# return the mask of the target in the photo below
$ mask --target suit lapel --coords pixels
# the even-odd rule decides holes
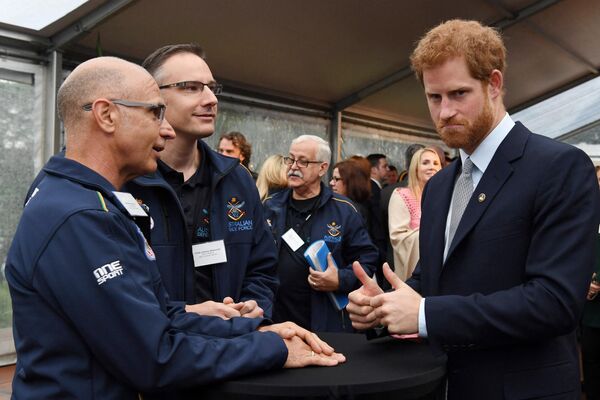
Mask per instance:
[[[448,252],[447,259],[450,257],[456,247],[472,229],[493,201],[497,193],[512,173],[512,167],[504,160],[500,161],[495,155],[494,158],[477,186],[466,208],[462,218],[457,228],[454,239]]]
[[[522,155],[527,138],[528,131],[523,125],[517,122],[516,124],[498,148],[475,190],[466,208],[462,218],[458,226],[452,243],[447,255],[447,260],[456,248],[464,239],[469,233],[492,203],[494,199],[502,187],[512,174],[513,170],[511,163]]]

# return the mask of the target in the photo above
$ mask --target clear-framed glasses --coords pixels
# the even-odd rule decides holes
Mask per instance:
[[[284,157],[283,159],[285,164],[289,166],[291,166],[295,163],[296,163],[298,167],[304,168],[308,167],[309,164],[314,163],[320,164],[323,161],[316,161],[300,159],[296,159],[289,157]]]
[[[222,93],[223,85],[218,83],[214,82],[205,83],[197,81],[184,81],[180,82],[168,84],[159,86],[159,89],[175,88],[179,88],[186,92],[191,93],[202,93],[205,87],[207,87],[212,91],[214,95],[218,95]]]
[[[127,107],[135,107],[144,108],[152,112],[157,120],[161,123],[163,122],[166,110],[166,104],[157,104],[141,102],[130,101],[121,99],[109,99],[109,101],[115,104]],[[88,111],[92,111],[92,103],[89,103],[82,106],[83,110]]]

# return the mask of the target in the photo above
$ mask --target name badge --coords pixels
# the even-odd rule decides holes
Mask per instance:
[[[223,239],[215,241],[207,242],[193,245],[192,248],[194,263],[195,267],[200,267],[215,264],[227,262],[227,258]]]
[[[113,191],[114,194],[119,201],[132,217],[147,217],[147,214],[138,203],[137,201],[130,193],[124,192]]]
[[[293,228],[290,228],[287,232],[282,235],[282,238],[286,243],[294,252],[300,248],[304,243],[304,242],[301,237],[297,234]]]

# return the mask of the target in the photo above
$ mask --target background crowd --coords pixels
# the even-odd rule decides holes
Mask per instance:
[[[335,163],[329,170],[329,186],[333,192],[350,200],[361,218],[370,240],[378,250],[378,262],[375,268],[379,274],[374,274],[379,285],[390,289],[378,266],[387,261],[398,277],[404,281],[410,278],[419,259],[419,230],[421,211],[421,197],[424,187],[430,178],[453,160],[451,156],[438,146],[429,146],[416,143],[407,147],[405,155],[406,164],[400,172],[394,165],[389,165],[385,154],[354,155]],[[585,381],[584,389],[588,399],[600,399],[600,382],[595,378],[600,377],[600,288],[600,262],[597,262],[588,293],[581,324],[581,352],[583,375],[589,378]],[[256,182],[262,201],[288,188],[289,157],[277,154],[266,158],[258,174],[251,172],[257,178]],[[238,132],[234,132],[247,150],[252,145]],[[240,150],[236,149],[232,153],[226,154],[244,160]],[[314,329],[319,327],[310,322],[295,320],[305,326]],[[595,167],[596,172],[600,188],[600,166]],[[382,238],[386,239],[384,248],[376,245]],[[600,257],[600,233],[597,252]],[[292,295],[291,302],[299,299]],[[302,166],[298,168],[306,168],[311,165]],[[219,152],[224,153],[219,146]],[[349,326],[342,324],[345,329]]]

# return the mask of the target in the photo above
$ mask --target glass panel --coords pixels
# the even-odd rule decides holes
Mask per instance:
[[[516,121],[521,121],[526,127],[532,131],[552,138],[556,138],[574,131],[598,120],[598,105],[600,101],[600,78],[595,78],[516,113],[511,117]]]
[[[211,148],[216,149],[220,135],[232,131],[238,131],[244,134],[252,145],[251,169],[258,172],[263,161],[269,156],[275,154],[287,155],[290,143],[293,139],[303,134],[312,134],[329,141],[330,120],[279,111],[220,101],[215,134],[205,140]],[[342,126],[342,159],[357,154],[365,156],[372,153],[382,153],[387,155],[391,164],[396,166],[400,172],[404,169],[404,153],[408,145],[415,143],[420,143],[426,145],[436,144],[447,150],[446,146],[439,140],[419,137],[406,133],[406,134],[364,126],[359,124],[344,122]],[[453,156],[455,151],[449,151]]]
[[[218,146],[218,138],[223,134],[232,131],[240,131],[252,145],[252,154],[249,168],[258,172],[263,161],[271,155],[276,154],[287,155],[290,144],[293,139],[303,134],[316,135],[328,141],[329,121],[321,118],[305,116],[255,107],[224,102],[220,102],[215,134],[205,141],[215,150]]]
[[[588,154],[595,164],[596,165],[600,165],[600,120],[599,120],[573,132],[562,140],[579,148]]]
[[[0,137],[0,185],[1,189],[0,194],[0,258],[2,273],[0,280],[0,363],[6,362],[6,354],[14,353],[14,346],[12,342],[12,312],[8,288],[4,275],[5,262],[9,247],[21,214],[24,197],[31,181],[34,177],[34,149],[36,145],[36,139],[40,134],[35,127],[40,123],[34,120],[40,116],[34,109],[34,86],[0,79]],[[14,354],[8,357],[14,359]]]

